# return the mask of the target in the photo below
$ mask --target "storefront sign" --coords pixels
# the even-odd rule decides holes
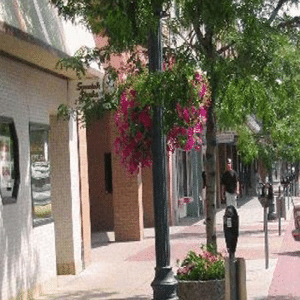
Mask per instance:
[[[96,101],[99,101],[101,96],[102,90],[101,86],[99,82],[100,81],[93,81],[89,83],[80,81],[80,82],[77,83],[77,91],[79,91],[79,99],[87,98],[91,98]]]

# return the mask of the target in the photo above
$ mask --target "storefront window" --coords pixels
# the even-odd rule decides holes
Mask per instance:
[[[186,204],[187,204],[193,201],[193,197],[192,190],[193,184],[192,161],[192,152],[190,151],[187,152],[177,148],[176,152],[177,182],[177,187],[178,203],[179,205]]]
[[[3,204],[13,203],[17,201],[17,197],[18,193],[20,178],[19,167],[19,156],[18,141],[14,124],[13,119],[5,117],[0,117],[0,191]]]
[[[50,176],[49,146],[48,135],[49,137],[49,127],[45,125],[34,124],[30,124],[30,153],[31,175],[31,183],[32,199],[33,215],[34,225],[44,224],[45,222],[52,221],[51,189]]]

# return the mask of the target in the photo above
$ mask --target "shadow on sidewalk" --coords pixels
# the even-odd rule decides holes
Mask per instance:
[[[97,248],[101,246],[107,246],[112,243],[115,242],[114,232],[94,232],[93,234],[92,232],[91,245],[92,249],[95,248]]]
[[[298,298],[292,296],[286,295],[279,295],[277,296],[269,296],[266,298],[256,298],[253,300],[299,300],[299,297],[296,297]]]
[[[292,252],[287,252],[277,253],[278,255],[283,256],[299,257],[300,257],[300,251],[294,251]]]
[[[134,295],[129,297],[127,296],[124,298],[116,293],[115,292],[109,293],[102,292],[98,290],[89,290],[87,291],[83,290],[85,291],[67,292],[61,293],[57,295],[49,296],[51,297],[50,299],[48,294],[47,296],[47,300],[51,299],[52,300],[68,300],[72,299],[77,300],[90,300],[95,299],[93,300],[99,299],[124,300],[149,300],[149,296],[141,295]],[[38,299],[43,299],[42,297]]]
[[[112,243],[116,243],[113,230],[109,232],[96,232],[92,233],[91,245],[92,249],[96,248],[110,245]],[[187,227],[195,225],[199,225],[205,227],[205,223],[197,224],[201,221],[204,221],[204,215],[200,215],[199,217],[185,217],[179,220],[177,225],[171,227],[181,227],[179,226]],[[189,238],[200,237],[206,238],[206,232],[202,233],[176,233],[174,234],[170,233],[170,238],[173,239]],[[238,209],[250,201],[256,196],[250,196],[246,195],[238,200]],[[221,207],[216,209],[216,214],[222,211],[225,211],[226,205],[221,203]],[[154,234],[148,234],[144,236],[144,240],[154,238]],[[222,237],[223,232],[217,233],[218,237]],[[152,228],[145,228],[146,230]]]
[[[254,199],[254,198],[258,196],[245,195],[243,196],[237,200],[238,208],[239,208],[246,204],[250,201]],[[225,209],[225,206],[224,207]]]
[[[187,232],[182,232],[178,233],[170,234],[170,238],[171,240],[184,239],[191,239],[200,238],[205,239],[206,237],[206,233],[204,232],[205,233],[193,232],[195,233]],[[223,232],[217,232],[216,234],[217,238],[219,238],[223,237]]]

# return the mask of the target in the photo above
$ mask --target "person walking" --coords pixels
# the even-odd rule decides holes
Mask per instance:
[[[239,194],[239,178],[237,172],[233,170],[232,165],[232,161],[231,159],[227,159],[227,163],[226,170],[222,176],[221,180],[222,188],[222,193],[223,197],[226,197],[226,206],[233,205],[237,210],[237,197]]]

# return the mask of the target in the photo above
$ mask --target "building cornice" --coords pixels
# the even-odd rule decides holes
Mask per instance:
[[[66,79],[78,79],[75,72],[72,70],[68,70],[57,68],[56,66],[59,59],[69,57],[69,55],[60,50],[59,50],[39,39],[25,32],[2,21],[0,21],[0,55],[8,57],[57,76]],[[101,72],[95,69],[90,68],[87,72],[85,78],[94,78],[100,76]]]

